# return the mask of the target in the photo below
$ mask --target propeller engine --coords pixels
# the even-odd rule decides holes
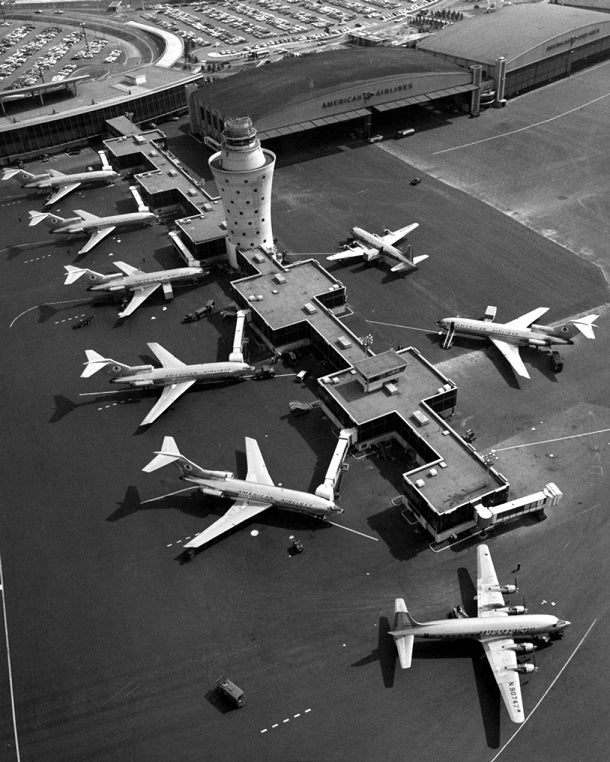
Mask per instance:
[[[536,669],[535,665],[530,663],[520,664],[513,666],[506,668],[519,673],[525,674],[532,673],[537,670]]]
[[[528,642],[523,642],[521,643],[515,643],[504,647],[505,650],[511,650],[518,654],[522,654],[533,653],[536,647],[534,643]]]

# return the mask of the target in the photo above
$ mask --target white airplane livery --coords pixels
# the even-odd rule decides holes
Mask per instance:
[[[89,184],[97,182],[109,182],[119,177],[118,173],[114,171],[108,162],[105,152],[99,151],[102,162],[102,170],[92,170],[85,172],[66,174],[56,170],[52,169],[45,173],[36,175],[19,168],[8,168],[4,170],[2,180],[8,180],[16,176],[21,182],[21,187],[53,191],[43,205],[48,208],[84,184]]]
[[[179,468],[182,480],[194,484],[203,494],[235,500],[227,513],[183,546],[187,550],[200,547],[272,506],[276,506],[324,519],[344,511],[332,501],[310,493],[289,489],[275,485],[268,472],[256,439],[245,437],[247,465],[246,479],[235,478],[233,472],[205,470],[181,454],[172,436],[165,436],[161,450],[155,452],[155,456],[142,470],[149,473],[175,462]]]
[[[145,426],[153,422],[185,392],[197,382],[212,383],[227,379],[238,379],[255,371],[254,367],[243,362],[232,361],[187,365],[156,343],[147,343],[148,347],[161,363],[161,369],[150,365],[130,366],[102,356],[93,350],[86,350],[87,361],[80,377],[89,377],[103,369],[110,378],[110,383],[130,386],[136,388],[164,387],[158,401],[142,421],[140,425]]]
[[[89,284],[88,290],[94,292],[132,292],[131,300],[125,308],[119,314],[120,319],[129,316],[158,288],[162,287],[165,298],[170,300],[173,296],[172,284],[179,282],[194,282],[207,274],[206,270],[197,266],[178,268],[147,273],[126,263],[118,261],[114,263],[121,273],[113,273],[105,275],[86,268],[81,268],[69,265],[64,266],[67,273],[64,285],[70,285],[85,275]]]
[[[77,216],[66,219],[48,212],[29,211],[30,221],[28,226],[34,226],[44,221],[51,229],[51,233],[80,234],[90,234],[90,238],[84,246],[80,249],[79,254],[87,253],[117,228],[121,228],[146,224],[151,224],[157,216],[144,205],[138,191],[135,187],[130,187],[130,190],[138,202],[138,211],[104,217],[100,217],[83,210],[74,210]]]
[[[494,322],[493,316],[482,320],[457,317],[448,317],[438,321],[438,325],[446,332],[443,342],[443,348],[449,349],[456,335],[472,337],[488,338],[503,355],[517,376],[531,378],[520,356],[519,346],[538,347],[549,347],[554,344],[569,345],[574,343],[572,337],[580,333],[591,340],[595,338],[594,329],[598,315],[594,314],[570,320],[557,328],[534,323],[550,309],[542,306],[504,324]],[[486,314],[495,316],[495,307],[488,307]]]
[[[408,245],[405,253],[396,246],[405,239],[407,235],[418,227],[419,223],[414,223],[395,231],[385,230],[382,236],[376,235],[358,227],[353,227],[350,234],[361,243],[348,244],[342,251],[327,257],[328,261],[341,261],[358,257],[368,262],[381,258],[388,262],[391,266],[391,273],[416,269],[419,263],[429,257],[426,255],[412,257],[412,246]]]
[[[499,585],[488,547],[482,544],[477,547],[477,617],[470,617],[419,622],[414,619],[401,598],[396,599],[394,628],[390,633],[395,641],[401,666],[405,670],[411,667],[414,638],[439,639],[472,638],[481,642],[512,722],[521,723],[525,720],[518,674],[534,672],[535,666],[529,663],[518,663],[517,654],[533,653],[536,646],[526,638],[539,638],[547,642],[553,637],[560,638],[570,623],[553,615],[539,614],[528,614],[524,606],[506,606],[502,595],[517,592],[517,585]]]

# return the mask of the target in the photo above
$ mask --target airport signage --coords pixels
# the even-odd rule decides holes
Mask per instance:
[[[352,103],[362,102],[366,102],[372,98],[384,96],[409,91],[413,86],[413,82],[402,83],[392,87],[380,88],[375,91],[371,91],[355,93],[347,96],[330,101],[326,101],[322,103],[322,108],[325,109]]]

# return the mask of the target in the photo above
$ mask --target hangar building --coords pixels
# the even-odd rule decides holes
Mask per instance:
[[[610,16],[604,13],[557,5],[539,4],[521,4],[503,7],[493,13],[480,15],[445,28],[441,33],[433,35],[420,42],[419,49],[448,62],[464,67],[481,65],[483,78],[492,78],[495,82],[496,102],[500,104],[507,98],[569,74],[576,68],[608,56],[610,49]]]
[[[437,100],[459,94],[471,94],[471,111],[478,109],[477,97],[481,82],[479,66],[470,69],[412,49],[392,47],[373,47],[336,50],[286,60],[241,72],[231,77],[201,86],[190,95],[191,130],[219,144],[225,119],[246,113],[255,124],[260,141],[355,120],[364,121],[365,135],[370,131],[371,118],[374,113]]]

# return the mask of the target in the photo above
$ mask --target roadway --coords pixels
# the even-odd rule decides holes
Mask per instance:
[[[203,466],[245,472],[243,435],[257,437],[272,477],[290,488],[315,489],[322,479],[335,443],[331,428],[319,410],[295,419],[287,414],[290,399],[313,400],[312,388],[295,386],[291,376],[192,391],[144,433],[136,428],[157,394],[80,397],[107,388],[101,378],[79,379],[86,347],[128,362],[146,359],[146,341],[157,341],[187,363],[217,359],[229,352],[233,325],[215,318],[181,326],[180,317],[214,297],[219,306],[230,298],[225,281],[179,291],[171,304],[156,294],[120,326],[114,308],[83,305],[79,284],[63,287],[63,264],[74,263],[81,241],[37,245],[43,229],[24,227],[28,209],[38,205],[21,199],[9,182],[0,186],[4,224],[0,318],[6,358],[2,387],[5,454],[0,466],[5,488],[0,545],[21,760],[157,760],[404,759],[405,750],[418,759],[531,759],[600,760],[606,751],[607,595],[607,434],[565,440],[565,436],[610,428],[605,391],[608,320],[602,317],[597,342],[580,341],[565,351],[566,368],[556,379],[530,352],[532,383],[518,390],[491,353],[443,352],[433,337],[401,326],[434,330],[434,320],[451,313],[478,314],[491,302],[507,320],[545,301],[551,321],[606,303],[607,287],[597,267],[471,197],[428,176],[416,189],[407,184],[416,168],[397,162],[377,144],[279,168],[274,183],[274,230],[284,245],[297,251],[332,251],[354,222],[374,229],[420,221],[413,239],[417,252],[431,254],[416,273],[393,281],[382,268],[338,268],[356,312],[352,323],[374,334],[376,352],[394,343],[415,343],[432,362],[447,363],[460,388],[455,426],[476,428],[481,449],[498,448],[500,468],[510,475],[527,468],[532,491],[553,477],[567,497],[545,522],[520,524],[488,540],[499,576],[512,582],[512,570],[520,562],[519,582],[531,610],[551,611],[574,622],[563,641],[538,654],[539,673],[522,680],[526,713],[537,710],[516,737],[478,646],[416,646],[413,669],[400,674],[387,630],[395,596],[403,595],[417,617],[437,618],[461,600],[471,608],[476,561],[473,545],[433,553],[424,534],[406,524],[390,504],[400,489],[400,460],[350,459],[339,502],[346,511],[337,521],[354,532],[273,510],[202,551],[191,564],[179,565],[182,542],[212,521],[226,505],[185,495],[141,505],[142,500],[181,488],[171,467],[147,476],[140,471],[166,434],[173,435],[184,453]],[[117,258],[150,270],[179,264],[160,225],[111,237],[79,261],[105,272]],[[67,212],[75,206],[102,213],[133,209],[126,182],[70,196],[59,207]],[[224,672],[247,691],[248,707],[227,712],[212,692],[215,679]],[[2,667],[0,740],[8,760],[14,732],[6,666]],[[85,312],[96,314],[90,326],[72,331],[70,319]],[[293,558],[288,552],[291,533],[303,540],[306,552]],[[559,444],[504,449],[558,437]],[[494,119],[510,119],[508,112],[488,112]]]

